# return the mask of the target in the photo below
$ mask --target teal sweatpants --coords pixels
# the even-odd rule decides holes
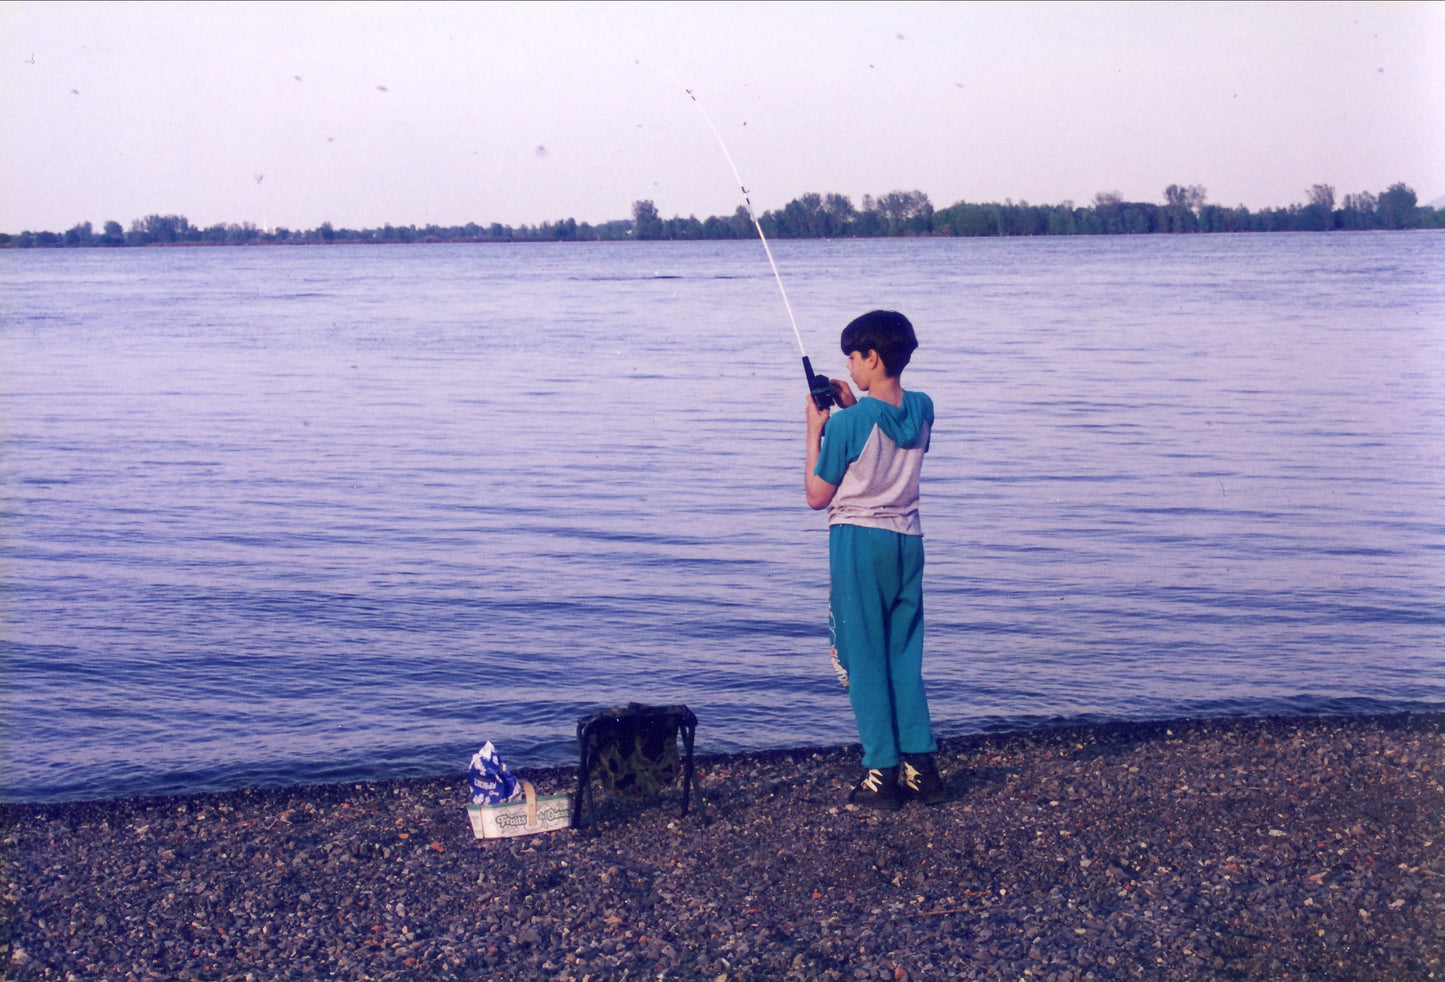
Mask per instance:
[[[883,768],[898,765],[901,753],[933,753],[936,749],[922,676],[924,620],[922,602],[924,555],[922,538],[880,529],[842,524],[830,526],[830,630],[836,659],[846,675],[849,695],[863,749],[863,767]]]

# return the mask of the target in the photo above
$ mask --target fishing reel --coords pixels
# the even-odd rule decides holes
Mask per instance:
[[[815,373],[807,356],[803,356],[802,361],[809,387],[810,395],[819,411],[828,411],[837,401],[830,378],[821,374]]]

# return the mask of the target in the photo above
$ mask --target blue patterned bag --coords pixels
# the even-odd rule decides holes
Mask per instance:
[[[492,743],[488,741],[472,758],[470,766],[470,802],[477,805],[493,805],[511,801],[520,798],[522,793],[516,778],[502,761]]]

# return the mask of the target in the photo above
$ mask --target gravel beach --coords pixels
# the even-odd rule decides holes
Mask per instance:
[[[465,815],[466,776],[47,806],[6,806],[0,813],[3,867],[0,963],[13,979],[400,979],[1005,980],[1196,979],[1422,980],[1445,978],[1445,715],[1232,720],[1110,725],[945,740],[938,759],[952,799],[941,806],[871,814],[844,803],[857,772],[855,747],[699,758],[706,816],[679,816],[678,794],[648,806],[601,798],[597,835],[564,831],[504,840],[475,840]],[[542,793],[572,789],[574,770],[525,772]]]

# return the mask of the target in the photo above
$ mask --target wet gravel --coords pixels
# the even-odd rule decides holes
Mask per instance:
[[[709,821],[678,816],[677,797],[648,807],[605,800],[597,836],[566,831],[508,840],[475,841],[463,811],[466,777],[48,806],[11,806],[0,811],[3,867],[0,960],[13,979],[397,979],[1008,980],[1191,979],[1445,980],[1445,713],[1395,717],[1236,720],[1105,726],[947,740],[939,757],[951,802],[877,815],[844,804],[856,771],[856,749],[824,749],[702,759],[700,770]],[[543,791],[567,789],[575,774],[565,769],[528,773]]]

